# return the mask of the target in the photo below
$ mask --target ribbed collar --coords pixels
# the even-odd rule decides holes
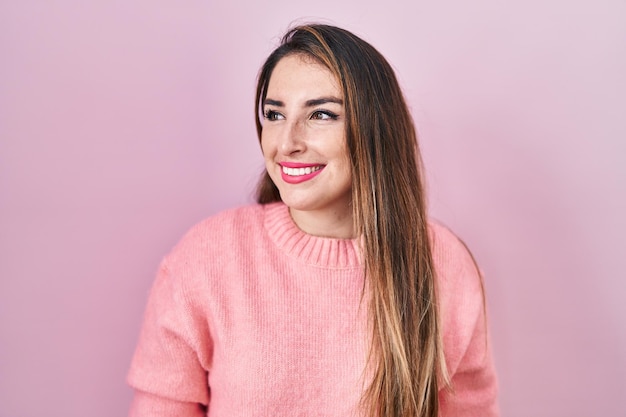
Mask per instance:
[[[361,267],[358,243],[356,239],[339,239],[314,236],[306,233],[299,229],[292,219],[287,206],[283,202],[267,204],[264,207],[264,222],[265,228],[271,240],[284,252],[302,261],[306,264],[329,268],[350,268]]]

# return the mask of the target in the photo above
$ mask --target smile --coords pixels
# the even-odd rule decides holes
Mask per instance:
[[[306,165],[298,163],[289,163],[281,163],[281,176],[284,182],[291,184],[298,184],[312,179],[322,172],[325,165]]]
[[[311,167],[293,168],[282,166],[282,172],[287,175],[292,176],[300,176],[310,174],[319,170],[323,167],[319,165]]]

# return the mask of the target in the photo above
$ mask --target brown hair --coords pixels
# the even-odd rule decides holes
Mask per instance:
[[[353,215],[356,234],[362,238],[366,281],[369,291],[368,309],[372,333],[369,361],[372,371],[372,379],[362,398],[362,404],[370,417],[412,416],[435,417],[438,413],[438,388],[441,382],[448,383],[441,339],[435,293],[435,279],[428,232],[421,163],[414,125],[393,70],[383,56],[368,43],[346,30],[326,25],[314,24],[295,27],[287,32],[278,48],[268,57],[259,74],[255,106],[257,131],[260,141],[262,129],[261,109],[273,69],[283,57],[293,54],[304,54],[326,66],[336,77],[343,91],[346,119],[346,140],[351,164]],[[258,186],[257,201],[262,204],[281,200],[278,191],[266,171]]]

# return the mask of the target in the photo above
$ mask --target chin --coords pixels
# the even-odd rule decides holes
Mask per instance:
[[[315,204],[309,201],[304,201],[301,199],[294,198],[289,196],[285,196],[281,193],[281,198],[284,204],[291,209],[302,211],[307,211],[315,209]]]

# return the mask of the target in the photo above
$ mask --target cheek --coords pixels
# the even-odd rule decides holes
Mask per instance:
[[[352,185],[352,168],[350,159],[347,148],[345,151],[343,155],[344,157],[343,161],[344,173],[346,180],[346,182],[350,184],[351,187]]]
[[[343,145],[342,146],[338,148],[336,152],[337,158],[341,160],[342,167],[345,172],[351,173],[351,165],[348,147],[347,146],[344,141]]]

